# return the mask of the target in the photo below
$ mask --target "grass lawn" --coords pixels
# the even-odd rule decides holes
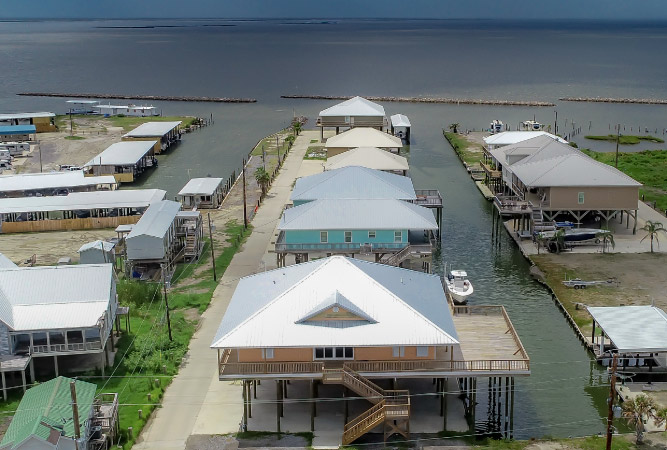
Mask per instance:
[[[667,151],[663,150],[647,150],[642,152],[630,153],[623,152],[619,154],[618,169],[630,176],[644,185],[640,189],[640,195],[644,195],[645,201],[656,201],[656,208],[663,211],[667,209]],[[601,153],[588,150],[582,150],[584,153],[600,162],[613,166],[615,162],[615,152],[611,152]]]
[[[63,139],[70,140],[83,140],[86,138],[81,136],[75,135],[71,135],[69,136],[65,136],[65,138]]]
[[[655,143],[662,143],[666,142],[661,138],[655,137],[649,135],[645,136],[627,135],[620,135],[618,139],[620,145],[634,145],[638,144],[642,141],[645,141]],[[604,141],[616,142],[617,136],[612,134],[607,135],[589,135],[585,136],[586,139]]]
[[[462,160],[469,165],[479,165],[483,150],[481,144],[471,142],[462,135],[457,133],[448,132],[443,130],[443,134],[459,157]]]
[[[313,146],[309,146],[304,156],[304,160],[327,160],[327,156],[326,151],[323,145],[317,145]]]

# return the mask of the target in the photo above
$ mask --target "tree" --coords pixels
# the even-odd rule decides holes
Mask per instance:
[[[458,127],[461,125],[458,123],[452,123],[451,125],[450,123],[449,129],[454,133],[458,133]]]
[[[263,167],[258,167],[254,173],[255,178],[262,191],[262,196],[266,195],[269,184],[271,178],[269,174]]]
[[[667,408],[663,408],[661,409],[655,413],[655,422],[657,426],[663,425],[664,423],[665,427],[665,431],[667,431]]]
[[[615,243],[612,232],[605,230],[598,232],[595,236],[596,240],[600,241],[602,245],[602,253],[606,253],[607,246],[611,246],[612,249],[615,248]]]
[[[292,125],[292,128],[295,135],[298,136],[302,128],[302,126],[300,122],[299,121],[295,121]]]
[[[655,222],[647,219],[645,225],[640,229],[647,232],[647,235],[639,241],[642,242],[647,238],[650,238],[650,250],[653,254],[654,250],[653,244],[654,238],[658,245],[659,248],[659,243],[658,236],[659,232],[667,233],[667,230],[663,226],[662,222]]]
[[[623,404],[623,417],[627,419],[629,424],[635,426],[636,439],[637,445],[642,442],[645,429],[644,425],[644,421],[650,418],[656,419],[656,415],[654,411],[656,404],[653,399],[643,394],[641,394],[634,399],[625,401]]]
[[[555,251],[558,255],[561,251],[561,250],[565,249],[565,229],[562,229],[562,228],[555,231],[553,236],[550,241],[550,243],[554,243],[555,247]]]

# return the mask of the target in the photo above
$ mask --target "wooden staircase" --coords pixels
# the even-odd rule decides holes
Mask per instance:
[[[410,403],[409,391],[405,390],[384,390],[374,383],[345,366],[339,369],[324,369],[322,382],[326,384],[341,384],[374,404],[371,408],[344,425],[342,444],[346,446],[383,423],[384,443],[392,434],[399,434],[408,439],[409,435]]]

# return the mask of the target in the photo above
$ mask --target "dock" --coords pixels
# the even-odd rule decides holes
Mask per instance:
[[[505,106],[551,107],[556,105],[552,102],[538,101],[508,100],[482,99],[460,98],[432,97],[403,97],[381,96],[364,96],[365,99],[373,101],[395,102],[418,103],[445,104],[485,105]],[[349,100],[353,96],[317,95],[280,95],[284,99],[302,99],[325,100]]]
[[[192,102],[229,103],[256,103],[258,100],[251,98],[238,98],[216,97],[184,96],[175,96],[128,94],[114,94],[92,93],[65,93],[43,92],[24,92],[16,94],[20,96],[43,97],[72,98],[105,99],[139,100],[144,101],[169,101]]]

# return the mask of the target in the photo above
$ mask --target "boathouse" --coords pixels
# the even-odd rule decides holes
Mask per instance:
[[[86,163],[83,168],[86,176],[96,176],[111,175],[120,183],[131,183],[148,168],[155,167],[157,163],[154,153],[155,145],[157,145],[157,141],[154,140],[150,141],[126,142],[114,143],[99,154]]]
[[[0,177],[0,198],[25,197],[39,195],[39,196],[66,195],[71,192],[86,192],[100,190],[115,190],[117,186],[115,178],[111,176],[97,176],[85,177],[83,171],[62,171],[56,172],[21,174]]]
[[[109,352],[113,352],[115,344],[112,332],[118,306],[115,278],[111,264],[86,264],[82,265],[47,266],[0,269],[0,351],[0,371],[2,375],[4,399],[7,399],[5,372],[20,372],[24,389],[26,385],[26,369],[30,368],[30,380],[35,381],[34,366],[37,359],[53,367],[56,377],[59,372],[59,357],[77,356],[78,363],[71,358],[65,368],[72,366],[99,367],[104,371],[104,367],[109,365]]]
[[[50,112],[30,112],[28,113],[12,113],[0,114],[0,125],[34,125],[37,133],[57,131],[57,128],[55,124],[55,114]]]
[[[97,385],[89,382],[63,377],[57,377],[46,382],[41,383],[27,390],[20,402],[0,443],[0,450],[71,449],[90,450],[107,449],[111,447],[118,430],[118,396],[115,392],[96,395]],[[77,416],[74,415],[73,398],[76,399]]]
[[[205,178],[192,178],[179,192],[177,198],[181,203],[183,207],[188,209],[195,208],[202,209],[200,208],[213,209],[217,208],[221,205],[223,198],[223,178],[203,177]]]
[[[0,233],[28,232],[106,228],[114,228],[122,224],[134,224],[151,204],[164,199],[167,192],[157,189],[146,189],[142,190],[121,190],[72,193],[66,196],[11,198],[0,199]]]
[[[320,129],[320,141],[324,142],[324,128],[335,128],[336,134],[339,133],[340,128],[371,127],[381,131],[387,127],[387,122],[384,107],[378,104],[361,97],[357,96],[335,105],[320,112],[316,124]]]
[[[592,347],[599,363],[610,367],[613,355],[617,354],[619,358],[618,368],[619,372],[642,373],[667,373],[667,314],[660,308],[653,306],[589,307],[587,309],[593,320],[593,330],[591,336]]]
[[[374,147],[362,147],[355,148],[327,159],[324,170],[328,171],[351,166],[359,166],[371,169],[394,173],[401,175],[406,175],[409,168],[407,160],[405,157]]]
[[[35,138],[36,129],[34,125],[13,125],[11,126],[0,126],[0,142],[10,143],[18,142],[33,141]]]
[[[408,117],[402,114],[395,114],[390,117],[391,123],[391,134],[402,139],[405,139],[408,143],[410,140],[411,128],[411,124]]]
[[[327,154],[327,158],[346,152],[354,148],[363,147],[374,147],[384,149],[396,153],[400,153],[400,150],[403,146],[401,139],[385,132],[372,128],[361,127],[355,128],[332,137],[328,138],[325,144]]]
[[[411,404],[433,396],[441,401],[420,403],[422,415],[429,404],[433,415],[440,418],[429,422],[436,432],[447,428],[447,379],[459,384],[468,416],[474,421],[478,377],[492,377],[494,393],[506,411],[497,421],[504,436],[511,436],[514,376],[530,375],[529,359],[503,307],[451,307],[448,303],[439,276],[338,256],[247,276],[239,281],[211,346],[218,351],[218,372],[220,381],[240,380],[243,385],[244,410],[243,427],[252,431],[255,420],[264,425],[275,414],[276,431],[281,432],[282,417],[288,415],[282,404],[289,391],[299,391],[302,401],[290,406],[290,414],[311,415],[310,423],[292,431],[317,431],[315,417],[321,422],[343,414],[345,426],[341,428],[341,444],[347,445],[377,427],[387,438],[395,432],[408,439],[410,431]],[[259,380],[265,393],[275,390],[263,386],[275,383],[276,397],[260,398],[257,405],[252,405],[251,386],[256,391]],[[345,389],[344,397],[337,391],[328,390],[328,408],[320,407],[318,391],[337,384]],[[358,396],[368,401],[346,402],[348,396]]]
[[[155,106],[141,106],[132,104],[124,105],[99,104],[99,105],[94,106],[94,110],[99,114],[106,116],[115,116],[119,115],[139,117],[155,116],[159,116],[160,113]]]
[[[95,108],[100,102],[96,100],[73,99],[75,100],[67,100],[66,102],[69,109],[69,114],[94,114],[98,112]]]
[[[165,150],[174,143],[180,140],[181,135],[180,130],[181,121],[172,121],[168,122],[147,122],[122,136],[122,141],[157,141],[154,145],[154,153],[159,154]]]

